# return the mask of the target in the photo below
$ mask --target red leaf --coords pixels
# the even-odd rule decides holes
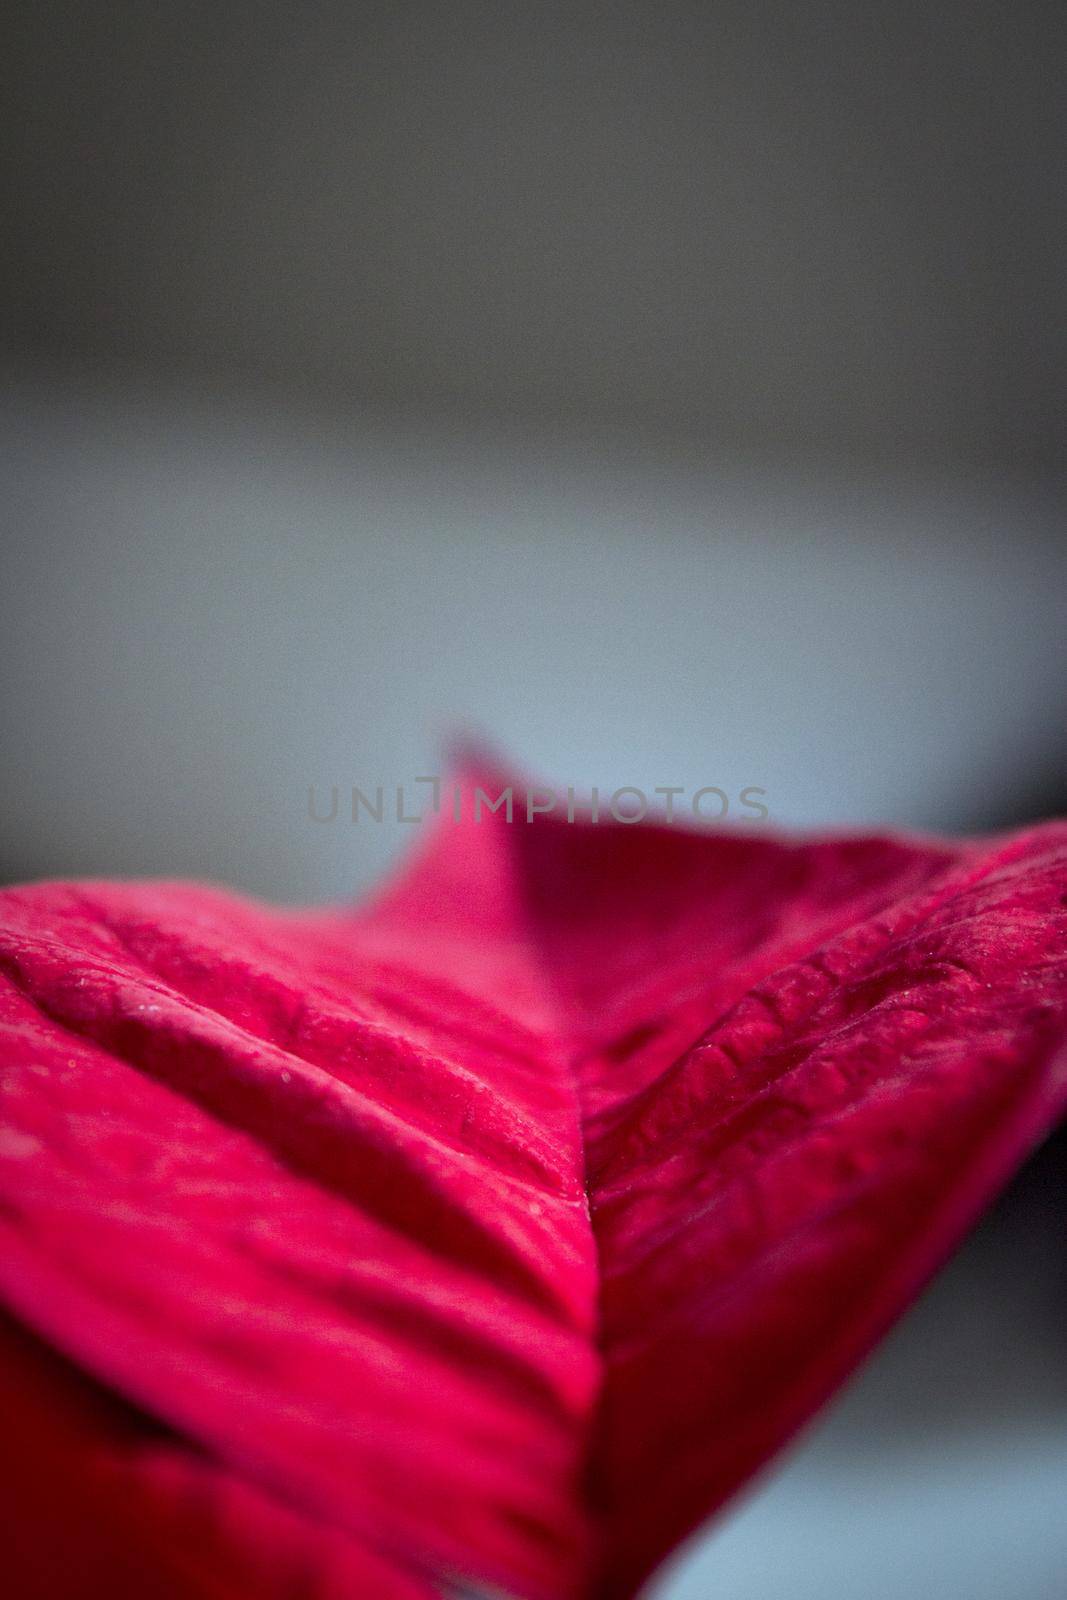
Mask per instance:
[[[11,1406],[7,1503],[20,1508],[19,1594],[126,1595],[208,1596],[427,1597],[464,1582],[531,1598],[628,1594],[686,1531],[737,1488],[816,1407],[933,1270],[1067,1101],[1067,826],[1050,824],[1010,838],[954,843],[880,837],[802,840],[542,819],[508,825],[501,814],[439,827],[427,850],[369,909],[294,914],[205,889],[163,884],[41,884],[0,895],[0,1020],[4,1105],[0,1141],[0,1294],[14,1320],[0,1345],[0,1369]]]

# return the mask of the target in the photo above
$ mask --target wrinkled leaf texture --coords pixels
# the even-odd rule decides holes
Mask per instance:
[[[200,886],[164,883],[41,883],[0,895],[0,1276],[7,1570],[18,1596],[412,1600],[482,1592],[547,1600],[631,1595],[676,1542],[731,1495],[817,1407],[918,1289],[1059,1113],[1067,1097],[1067,824],[959,843],[898,836],[788,838],[761,831],[468,818],[441,818],[410,864],[365,907],[292,912]]]

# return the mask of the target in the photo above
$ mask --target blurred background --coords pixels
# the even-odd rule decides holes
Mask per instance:
[[[708,4],[245,3],[14,2],[0,24],[4,68],[0,600],[0,875],[197,874],[291,902],[358,892],[409,842],[403,825],[311,821],[307,791],[395,785],[441,769],[441,738],[469,726],[556,784],[763,788],[775,823],[986,829],[1066,809],[1065,127],[1063,6],[1035,2]],[[827,1421],[727,1522],[695,1544],[653,1590],[657,1598],[1051,1600],[1067,1591],[1067,1350],[1062,1143],[1048,1148]]]

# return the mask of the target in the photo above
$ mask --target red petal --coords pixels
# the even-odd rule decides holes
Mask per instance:
[[[800,841],[663,828],[503,820],[440,825],[428,851],[365,912],[283,913],[205,889],[162,885],[39,885],[0,896],[4,1119],[0,1134],[0,1296],[31,1336],[16,1341],[21,1436],[43,1461],[35,1489],[14,1478],[30,1526],[103,1582],[70,1593],[140,1594],[115,1552],[154,1557],[176,1595],[364,1594],[413,1600],[466,1580],[531,1597],[629,1593],[674,1543],[740,1484],[848,1371],[1061,1110],[1067,1093],[1067,827],[1050,825],[1010,839],[958,844],[884,838]]]

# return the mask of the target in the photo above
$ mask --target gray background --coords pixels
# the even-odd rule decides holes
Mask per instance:
[[[598,5],[316,1],[301,6],[233,0],[157,6],[18,0],[4,9],[12,208],[5,293],[20,339],[58,355],[129,356],[211,374],[239,369],[364,405],[521,417],[530,423],[623,422],[672,438],[857,450],[881,462],[929,453],[1006,466],[1059,459],[1063,340],[1063,7],[1005,0],[866,6],[823,0]]]
[[[544,778],[584,785],[761,785],[777,822],[977,829],[1065,810],[1064,263],[1063,10],[1046,4],[539,5],[17,4],[3,16],[4,351],[0,387],[3,577],[0,593],[0,875],[195,873],[289,901],[353,894],[409,842],[409,828],[309,821],[307,788],[400,783],[439,768],[442,736],[472,726]],[[712,1536],[702,1538],[655,1590],[659,1597],[1052,1600],[1067,1588],[1062,1145],[1052,1145],[817,1433]]]

